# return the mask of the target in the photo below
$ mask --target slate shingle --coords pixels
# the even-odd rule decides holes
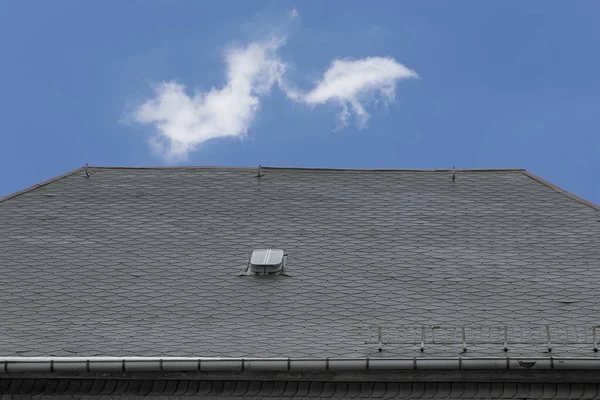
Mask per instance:
[[[260,180],[253,169],[219,168],[168,168],[146,169],[91,168],[91,178],[80,171],[0,203],[0,354],[7,355],[93,356],[350,357],[457,356],[463,348],[457,343],[427,343],[425,353],[420,353],[418,343],[388,344],[380,354],[376,344],[367,344],[369,326],[382,325],[387,339],[397,326],[524,326],[541,325],[587,327],[600,324],[600,212],[533,179],[521,171],[460,171],[452,183],[452,172],[307,170],[263,168]],[[238,276],[255,248],[283,248],[288,255],[285,277]],[[593,356],[590,337],[556,344],[552,354]],[[537,342],[510,345],[509,355],[545,355],[544,337]],[[500,344],[470,344],[470,356],[505,355]]]

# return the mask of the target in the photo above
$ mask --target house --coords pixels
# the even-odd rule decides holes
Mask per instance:
[[[371,397],[394,398],[599,398],[600,386],[600,208],[523,170],[358,170],[198,167],[145,168],[84,167],[0,200],[0,393],[47,398],[136,398],[326,398]]]

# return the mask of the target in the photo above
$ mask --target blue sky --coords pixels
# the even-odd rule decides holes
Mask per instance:
[[[595,203],[600,203],[600,50],[600,1],[374,1],[169,1],[165,0],[88,2],[63,0],[54,2],[24,1],[0,2],[0,63],[2,126],[0,146],[0,195],[5,195],[85,164],[138,166],[161,165],[250,165],[363,168],[524,168]]]

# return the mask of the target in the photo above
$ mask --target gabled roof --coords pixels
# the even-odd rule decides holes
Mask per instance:
[[[600,324],[598,289],[600,285],[600,209],[522,170],[390,171],[261,168],[259,179],[256,168],[92,168],[88,178],[83,168],[0,201],[0,353],[4,356],[83,356],[314,357],[375,357],[542,356],[549,354],[545,326],[550,324],[553,355],[593,357],[591,327]],[[254,248],[282,248],[288,253],[284,276],[241,276]],[[502,334],[505,326],[509,334],[508,352],[503,350]]]

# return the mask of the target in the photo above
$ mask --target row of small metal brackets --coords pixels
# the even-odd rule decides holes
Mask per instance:
[[[593,351],[598,353],[597,330],[597,326],[592,326],[593,346]],[[550,329],[550,325],[545,325],[547,341],[547,346],[548,352],[552,352],[552,346]],[[465,326],[461,326],[462,346],[463,352],[467,352],[468,349],[466,339],[466,333]],[[381,352],[383,349],[382,327],[379,325],[377,326],[378,334],[378,350]],[[508,327],[504,326],[503,350],[506,352],[508,351]],[[421,336],[420,351],[424,353],[425,345],[425,331],[426,327],[421,327]]]

